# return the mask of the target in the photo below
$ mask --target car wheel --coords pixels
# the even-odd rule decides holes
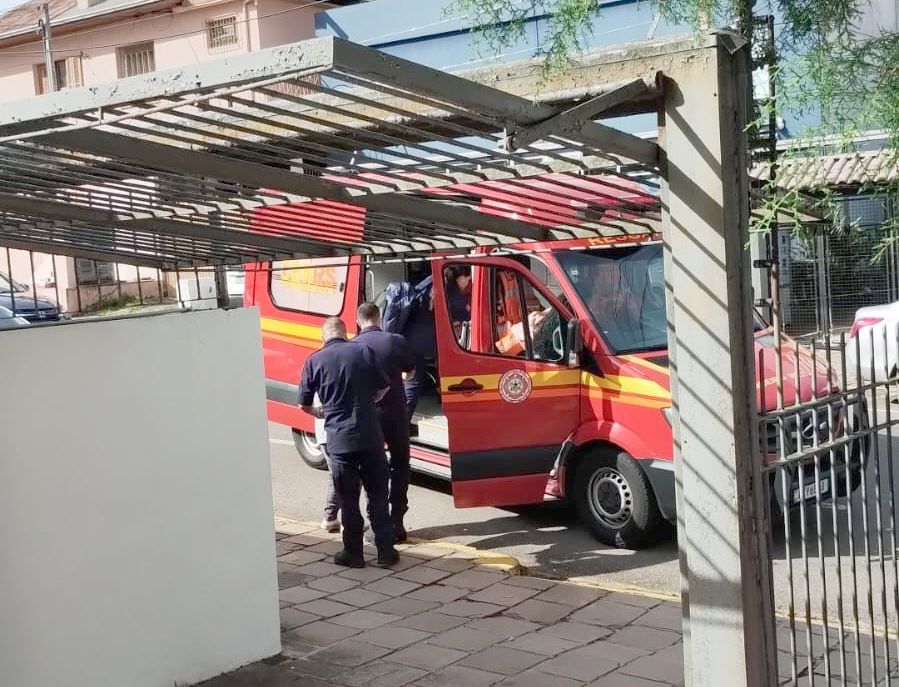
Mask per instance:
[[[611,546],[632,549],[644,548],[658,540],[663,523],[651,485],[637,462],[627,452],[611,449],[605,449],[585,456],[575,472],[574,498],[580,517],[598,540]]]
[[[320,445],[317,442],[314,434],[294,429],[293,434],[294,442],[298,453],[302,460],[308,465],[313,468],[321,470],[327,470],[328,468],[324,452]]]

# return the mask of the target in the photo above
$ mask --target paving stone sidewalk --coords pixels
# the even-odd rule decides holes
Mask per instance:
[[[372,566],[353,571],[331,564],[331,556],[342,547],[340,539],[309,524],[279,524],[277,542],[283,652],[276,656],[202,683],[202,687],[446,687],[659,687],[684,684],[680,603],[516,574],[515,566],[495,564],[508,557],[482,558],[483,554],[467,547],[422,543],[400,546],[401,562],[389,571]],[[818,683],[824,684],[825,644],[830,659],[832,684],[842,684],[838,637],[832,634],[826,643],[821,626],[811,626],[812,662],[807,661],[805,626],[796,627],[797,658],[795,669],[789,651],[791,630],[785,621],[778,626],[779,684],[806,684],[810,665]],[[851,655],[845,667],[848,682],[861,685],[886,684],[882,669],[872,681],[872,664],[882,665],[884,646],[863,636],[860,674]],[[892,656],[889,673],[894,683],[899,675],[899,667]],[[375,550],[367,548],[367,559],[374,558]]]
[[[282,654],[205,682],[203,687],[357,687],[368,684],[372,687],[485,687],[491,685],[510,687],[658,687],[683,684],[680,606],[675,603],[514,574],[516,570],[486,564],[471,550],[428,544],[402,545],[400,563],[389,571],[372,566],[354,571],[331,564],[331,556],[342,547],[339,538],[304,524],[279,525],[277,548],[281,604]]]

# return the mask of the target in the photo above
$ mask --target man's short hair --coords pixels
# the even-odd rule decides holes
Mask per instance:
[[[357,321],[361,324],[362,323],[378,324],[380,322],[381,316],[380,310],[376,304],[369,302],[364,302],[358,306],[356,314]]]
[[[322,338],[324,342],[334,338],[345,338],[347,332],[345,323],[338,317],[334,316],[327,318],[322,325]]]

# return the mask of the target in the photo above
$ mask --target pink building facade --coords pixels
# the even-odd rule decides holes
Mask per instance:
[[[88,86],[148,72],[169,69],[307,39],[314,36],[314,13],[341,3],[311,2],[307,0],[160,0],[49,0],[52,47],[58,89]],[[144,299],[160,293],[167,298],[174,296],[174,281],[163,279],[154,269],[117,265],[94,265],[87,261],[79,262],[77,273],[74,259],[0,248],[0,271],[36,291],[37,295],[58,301],[63,311],[89,310],[99,298],[112,299],[140,294]],[[29,2],[0,16],[0,101],[18,101],[39,95],[50,89],[39,25],[41,2]]]

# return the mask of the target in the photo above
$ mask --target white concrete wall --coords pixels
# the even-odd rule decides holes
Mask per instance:
[[[0,685],[23,687],[167,687],[193,683],[280,651],[273,516],[258,311],[249,308],[23,329],[0,334]]]

